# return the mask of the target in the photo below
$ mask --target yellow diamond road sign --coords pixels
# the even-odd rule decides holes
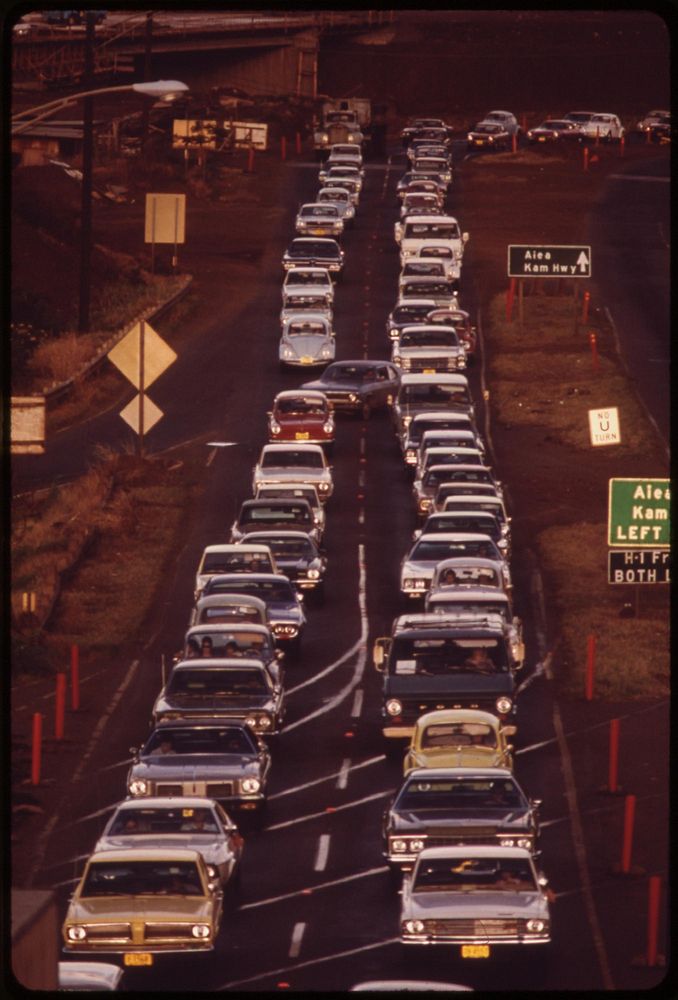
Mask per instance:
[[[143,396],[143,430],[144,434],[150,430],[160,419],[164,414],[147,396]],[[121,411],[120,415],[133,430],[138,434],[140,433],[140,396],[138,395]]]
[[[142,388],[141,362],[142,358],[141,344],[143,324],[143,389],[147,388],[173,363],[177,356],[175,351],[158,335],[148,323],[142,321],[136,324],[122,340],[108,353],[108,357],[131,382],[138,389]]]

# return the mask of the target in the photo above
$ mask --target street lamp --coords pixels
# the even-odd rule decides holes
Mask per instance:
[[[11,119],[11,135],[18,135],[30,130],[37,123],[80,100],[84,100],[83,119],[82,183],[80,250],[78,330],[81,334],[89,330],[91,242],[92,228],[92,204],[93,101],[94,97],[113,93],[134,92],[154,98],[170,101],[189,89],[184,82],[173,80],[157,80],[82,91],[17,113]]]

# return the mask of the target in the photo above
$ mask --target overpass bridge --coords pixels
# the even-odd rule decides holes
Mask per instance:
[[[381,10],[264,12],[180,11],[110,12],[104,22],[96,26],[93,48],[94,78],[104,83],[129,74],[141,79],[150,59],[151,75],[181,78],[194,90],[228,85],[255,94],[295,94],[308,97],[317,97],[318,60],[323,39],[345,35],[369,44],[386,43],[392,36],[395,12]],[[24,21],[25,34],[15,33],[12,48],[12,83],[17,90],[60,88],[79,85],[85,69],[86,29],[84,24],[56,27],[34,17]]]

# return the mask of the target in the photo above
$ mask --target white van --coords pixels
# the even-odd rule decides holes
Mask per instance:
[[[429,215],[410,215],[402,221],[395,224],[395,238],[400,247],[400,260],[401,266],[407,258],[419,256],[422,247],[430,244],[449,247],[453,250],[456,262],[461,262],[465,245],[469,238],[469,234],[461,231],[458,221],[453,216],[428,214]]]

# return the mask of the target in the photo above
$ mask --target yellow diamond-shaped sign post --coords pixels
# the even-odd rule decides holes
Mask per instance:
[[[163,415],[163,411],[158,408],[149,397],[138,394],[119,414],[133,430],[142,437],[144,431],[150,430],[160,419]]]
[[[109,352],[108,357],[139,391],[139,396],[120,414],[139,436],[138,451],[141,456],[144,452],[144,433],[157,423],[163,413],[145,395],[145,390],[177,357],[176,353],[153,329],[149,324],[142,320],[134,326],[124,338]]]
[[[108,354],[109,358],[132,383],[141,393],[152,384],[176,359],[176,353],[156,332],[146,321],[139,321],[128,333]]]

